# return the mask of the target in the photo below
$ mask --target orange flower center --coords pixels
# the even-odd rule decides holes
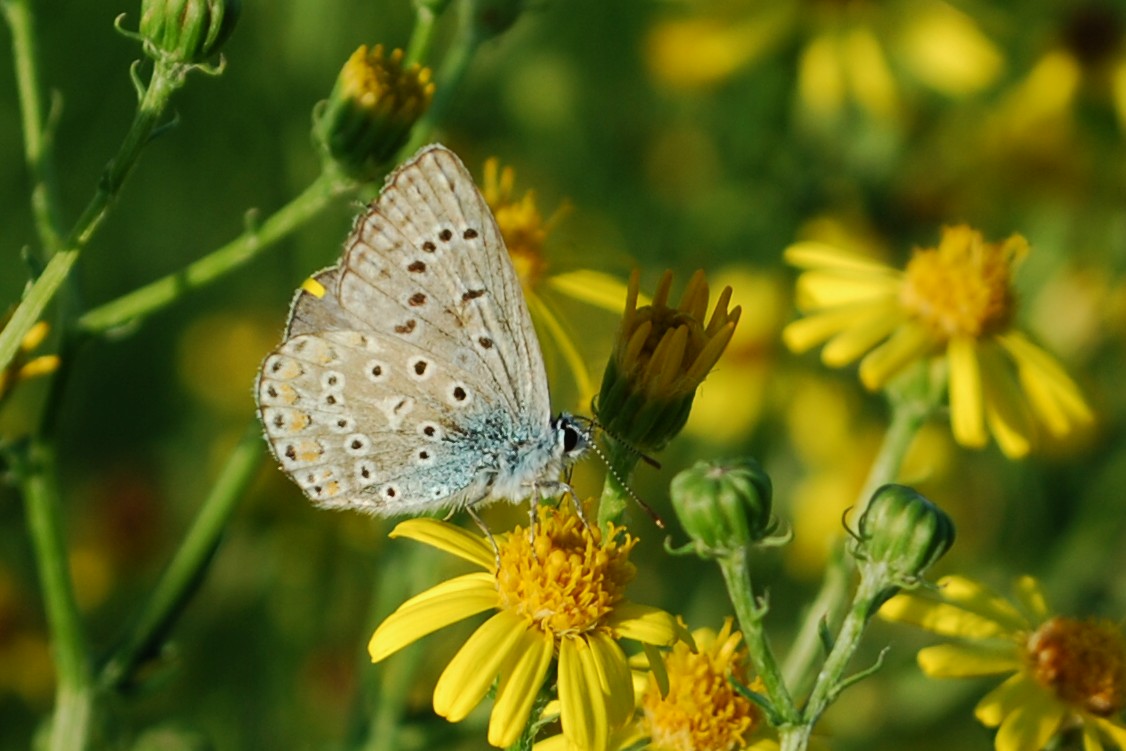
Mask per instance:
[[[1027,251],[1027,242],[1017,234],[1000,243],[985,243],[980,232],[963,225],[945,228],[938,248],[917,250],[907,266],[899,300],[906,310],[915,315],[939,337],[946,339],[961,335],[977,338],[1003,330],[1009,325],[1015,306],[1015,295],[1011,285],[1012,269]]]
[[[1106,717],[1118,713],[1126,704],[1126,639],[1113,623],[1103,620],[1081,621],[1063,617],[1055,617],[1046,622],[1029,637],[1026,646],[1026,657],[1032,674],[1041,685],[1050,690],[1062,701],[1097,716]]]
[[[712,643],[698,637],[696,653],[684,642],[677,643],[665,659],[670,691],[663,698],[653,677],[643,699],[642,706],[650,739],[650,748],[662,751],[728,751],[746,746],[746,738],[759,722],[759,714],[753,703],[734,690],[728,679],[729,675],[745,684],[745,651],[738,649],[741,633],[731,633],[729,620]]]
[[[518,614],[539,628],[558,637],[586,633],[599,627],[603,619],[624,596],[624,589],[637,572],[628,557],[637,540],[615,528],[605,542],[599,530],[586,528],[576,514],[540,506],[534,537],[530,539],[526,530],[518,526],[508,535],[498,540],[500,565],[496,576],[500,606]]]

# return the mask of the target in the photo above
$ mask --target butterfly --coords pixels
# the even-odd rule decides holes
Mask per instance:
[[[565,413],[552,416],[544,361],[518,279],[494,216],[459,158],[442,145],[427,146],[390,174],[380,194],[355,221],[339,263],[309,278],[293,299],[283,343],[264,360],[255,385],[258,411],[268,443],[281,468],[316,506],[358,510],[378,516],[415,515],[445,509],[469,508],[503,499],[514,501],[570,490],[559,478],[563,470],[590,446],[591,424]]]

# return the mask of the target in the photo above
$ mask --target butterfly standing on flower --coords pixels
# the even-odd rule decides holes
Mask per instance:
[[[259,413],[270,446],[281,467],[317,506],[356,509],[382,517],[472,506],[500,499],[519,500],[566,489],[558,477],[567,463],[586,450],[590,430],[567,413],[552,418],[543,359],[519,283],[494,217],[461,161],[441,144],[426,147],[389,176],[380,196],[357,219],[338,265],[321,271],[305,283],[293,301],[283,343],[263,362],[256,388]]]

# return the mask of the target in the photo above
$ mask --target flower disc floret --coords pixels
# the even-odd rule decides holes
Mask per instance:
[[[1054,693],[1062,701],[1101,717],[1109,717],[1121,711],[1126,704],[1126,641],[1116,625],[1104,620],[1080,620],[1058,616],[1047,621],[1028,637],[1026,653],[1030,671],[1037,682]]]
[[[582,634],[599,627],[605,618],[624,597],[625,586],[635,576],[636,568],[628,559],[637,539],[613,527],[604,546],[600,530],[584,528],[581,520],[573,514],[560,520],[541,512],[539,528],[533,540],[518,526],[499,546],[500,565],[497,574],[497,584],[500,606],[517,614],[539,629],[556,636]]]

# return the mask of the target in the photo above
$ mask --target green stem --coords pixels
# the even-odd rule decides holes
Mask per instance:
[[[905,456],[911,445],[915,435],[925,422],[932,409],[932,404],[911,400],[897,400],[892,402],[892,418],[876,458],[858,495],[850,516],[856,518],[863,514],[874,491],[883,485],[896,481]]]
[[[472,3],[462,3],[463,12],[461,17],[458,37],[445,57],[435,82],[435,93],[429,109],[413,128],[411,138],[399,153],[405,155],[413,154],[429,140],[436,123],[443,119],[477,49],[483,40],[472,16]]]
[[[61,501],[56,483],[57,471],[54,450],[45,440],[37,437],[31,440],[18,474],[26,506],[28,528],[44,597],[53,654],[57,672],[56,704],[48,748],[52,751],[83,749],[87,746],[93,703],[93,683],[86,642],[69,569],[69,560],[63,532]]]
[[[424,60],[428,55],[432,44],[436,23],[436,16],[430,8],[420,4],[416,4],[415,22],[407,49],[405,62],[409,65],[415,63],[422,65]]]
[[[56,254],[52,256],[46,267],[29,288],[8,323],[0,333],[0,369],[6,368],[15,355],[23,338],[55,295],[77,261],[81,251],[104,220],[122,185],[160,121],[173,93],[182,85],[188,69],[183,65],[161,61],[155,64],[153,75],[140,101],[131,126],[118,152],[107,166],[99,182],[98,189]]]
[[[31,204],[38,234],[46,257],[58,250],[64,230],[59,213],[60,206],[53,162],[51,134],[45,124],[39,77],[38,57],[34,15],[27,0],[7,0],[0,4],[0,8],[12,33],[12,48],[24,139],[25,159],[32,183]]]
[[[796,690],[810,683],[820,650],[822,622],[831,629],[845,608],[848,595],[847,581],[853,568],[853,560],[839,551],[827,564],[823,583],[816,602],[808,611],[794,642],[795,646],[786,663],[785,673]],[[933,409],[940,391],[933,391],[925,398],[917,399],[903,398],[893,399],[891,421],[878,453],[850,513],[851,518],[858,519],[863,513],[873,492],[881,486],[897,479],[904,458],[917,432]]]
[[[782,751],[804,751],[814,727],[824,712],[848,684],[845,671],[858,648],[865,628],[878,598],[888,585],[883,576],[866,566],[863,571],[858,589],[830,652],[817,678],[812,691],[804,709],[801,723],[779,728]]]
[[[160,579],[132,628],[101,668],[98,682],[104,688],[118,688],[126,682],[138,664],[157,652],[168,631],[198,588],[228,523],[264,456],[259,424],[254,420],[236,446],[175,555]]]
[[[799,722],[800,716],[777,664],[763,624],[766,608],[755,603],[749,565],[749,552],[745,549],[739,549],[717,559],[745,641],[751,661],[758,676],[763,682],[766,693],[783,727]]]
[[[144,317],[173,303],[186,293],[199,288],[245,265],[331,204],[335,199],[356,189],[358,185],[331,167],[326,166],[325,171],[301,193],[260,225],[249,228],[232,241],[181,269],[87,312],[78,319],[78,329],[91,334],[99,334]]]
[[[619,523],[630,498],[630,492],[626,485],[638,460],[636,452],[626,447],[616,440],[607,436],[605,458],[607,462],[607,471],[598,507],[598,526],[606,531],[610,522]]]

